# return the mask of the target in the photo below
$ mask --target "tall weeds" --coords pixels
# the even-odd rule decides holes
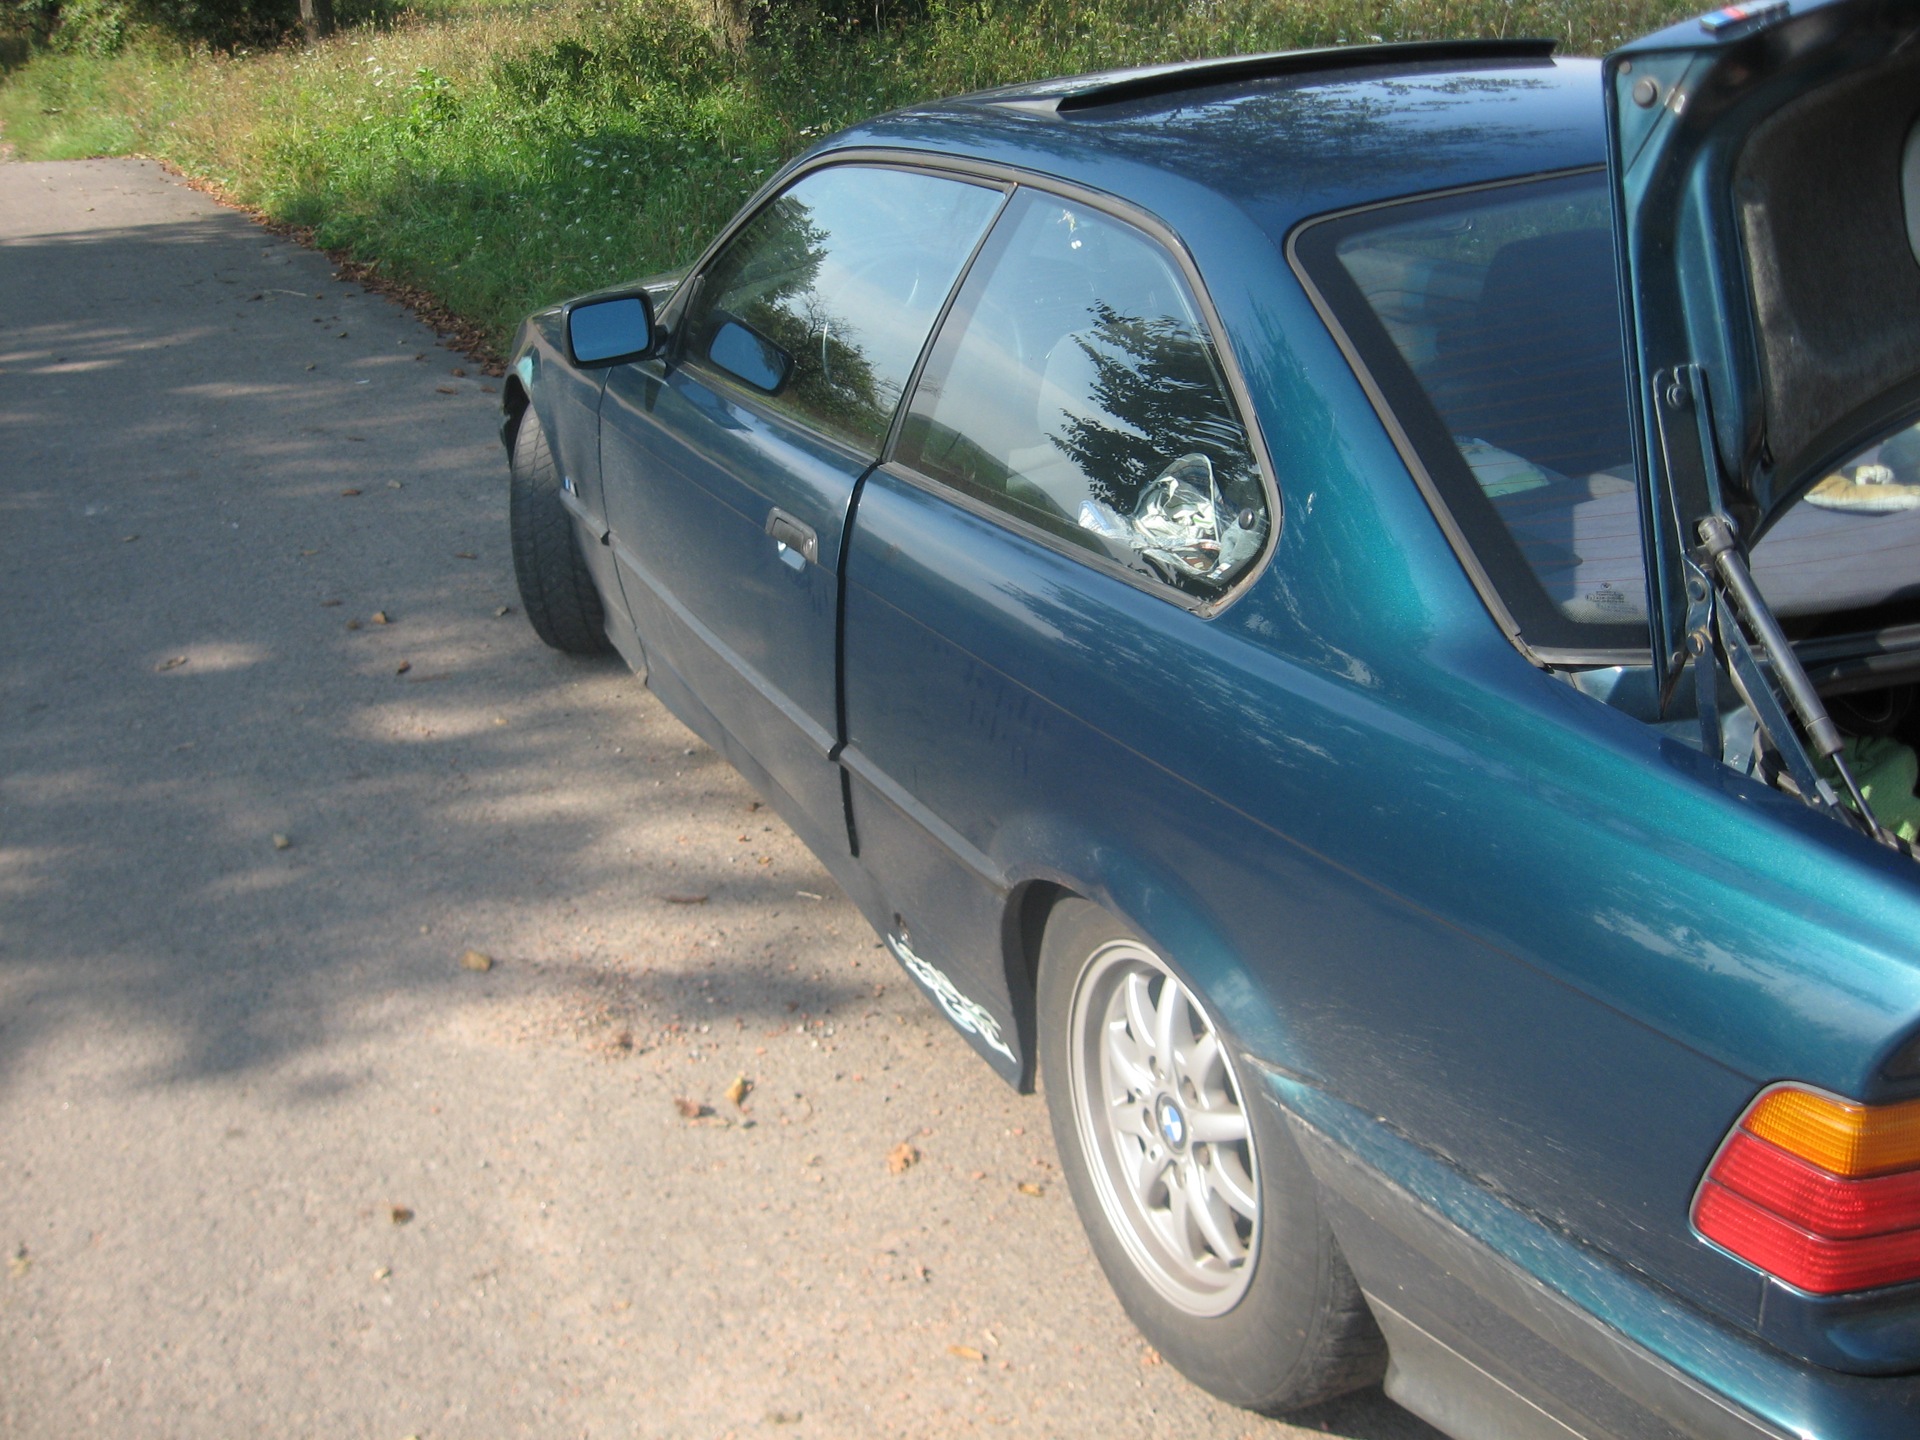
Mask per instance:
[[[985,0],[943,0],[879,10],[880,22],[852,23],[861,7],[779,7],[749,40],[728,0],[434,0],[436,8],[384,28],[360,28],[312,48],[225,56],[137,46],[116,56],[39,55],[0,82],[0,126],[28,159],[131,151],[155,155],[281,220],[314,227],[318,239],[435,293],[454,310],[502,338],[521,313],[559,296],[685,261],[775,166],[814,139],[862,117],[924,98],[1044,75],[1216,53],[1460,35],[1550,35],[1573,53],[1596,53],[1695,8],[1684,0]]]

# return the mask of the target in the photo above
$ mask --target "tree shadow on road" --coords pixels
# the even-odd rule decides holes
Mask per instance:
[[[339,1039],[368,995],[458,986],[455,957],[470,944],[524,961],[636,955],[665,986],[691,945],[723,957],[733,979],[728,1006],[751,1023],[830,1009],[847,998],[807,920],[831,911],[842,947],[865,944],[825,875],[723,765],[644,698],[618,665],[583,663],[543,651],[520,618],[506,547],[503,462],[483,381],[387,306],[332,278],[323,259],[262,234],[235,215],[0,241],[0,294],[27,296],[0,328],[0,443],[8,457],[0,498],[0,600],[12,639],[0,654],[0,894],[0,1080],[60,1025],[107,1025],[126,1038],[127,1083],[183,1083],[258,1069]]]
[[[722,761],[658,709],[616,663],[579,662],[542,649],[519,614],[506,543],[504,465],[485,383],[393,309],[332,278],[326,263],[228,214],[181,220],[160,207],[149,224],[0,241],[0,720],[0,1093],[28,1083],[55,1041],[75,1041],[96,1086],[142,1091],[241,1082],[287,1110],[333,1101],[368,1083],[381,1049],[480,1010],[532,1018],[533,1040],[643,1053],[708,1028],[766,1037],[891,1010],[937,1024],[825,873]],[[1311,1424],[1354,1440],[1412,1440],[1432,1433],[1373,1390],[1316,1411]],[[462,969],[465,949],[487,952],[492,970]]]

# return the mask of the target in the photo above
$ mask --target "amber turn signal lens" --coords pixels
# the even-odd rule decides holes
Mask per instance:
[[[1920,1100],[1875,1107],[1837,1100],[1801,1089],[1778,1089],[1760,1099],[1744,1121],[1745,1130],[1842,1178],[1865,1177],[1920,1166]]]

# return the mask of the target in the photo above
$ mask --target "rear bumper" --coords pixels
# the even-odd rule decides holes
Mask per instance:
[[[1328,1218],[1388,1340],[1392,1357],[1387,1393],[1409,1409],[1464,1440],[1759,1440],[1830,1436],[1834,1440],[1910,1440],[1920,1432],[1920,1377],[1853,1376],[1809,1365],[1690,1306],[1516,1210],[1356,1112],[1285,1076],[1262,1072],[1319,1182]]]

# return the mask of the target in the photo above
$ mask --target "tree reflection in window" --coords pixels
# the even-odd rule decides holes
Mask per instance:
[[[814,428],[868,450],[878,449],[937,308],[1001,200],[998,191],[945,178],[888,169],[841,165],[807,175],[750,222],[704,277],[688,322],[688,355],[765,392],[769,376],[781,375],[770,402]],[[726,341],[718,353],[713,345],[730,322],[778,350],[784,365],[728,366]]]
[[[1115,220],[1025,193],[970,278],[903,428],[899,459],[1044,530],[1195,593],[1215,595],[1254,559],[1268,534],[1267,505],[1246,429],[1238,418],[1193,298],[1169,258],[1143,234]]]

